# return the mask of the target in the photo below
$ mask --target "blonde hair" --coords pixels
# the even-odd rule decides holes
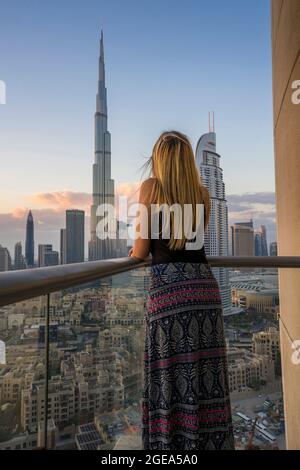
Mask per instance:
[[[162,132],[153,148],[152,155],[148,162],[151,167],[151,173],[155,180],[153,185],[150,199],[159,205],[166,204],[170,207],[174,204],[179,204],[183,212],[184,204],[191,204],[193,217],[193,230],[195,230],[196,220],[196,204],[204,203],[205,209],[205,226],[207,226],[210,209],[209,194],[206,188],[202,184],[200,175],[196,165],[194,154],[191,144],[187,136],[177,131]],[[174,238],[174,214],[170,213],[170,232],[171,236],[168,243],[168,247],[175,250],[183,248],[187,240],[185,236],[178,238]]]

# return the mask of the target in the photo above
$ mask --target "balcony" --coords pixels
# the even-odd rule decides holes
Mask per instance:
[[[140,262],[132,257],[10,272],[0,273],[0,338],[6,345],[6,364],[0,366],[0,449],[99,449],[141,449],[141,414],[140,402],[143,373],[143,316],[147,286],[149,261]],[[251,441],[254,446],[265,449],[285,449],[285,443],[279,339],[279,328],[283,334],[290,334],[281,321],[278,302],[277,268],[300,268],[300,257],[207,257],[212,267],[224,267],[228,269],[232,290],[233,309],[231,314],[224,317],[228,349],[228,364],[236,448],[245,450]],[[257,278],[262,278],[266,285],[262,292],[251,291],[251,286],[257,287]],[[242,281],[247,286],[246,295],[238,289]],[[46,417],[44,411],[44,403],[48,403]],[[248,271],[236,271],[245,267]]]

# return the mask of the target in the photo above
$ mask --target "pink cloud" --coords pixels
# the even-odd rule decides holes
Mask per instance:
[[[34,194],[28,197],[34,203],[46,206],[47,207],[52,207],[62,209],[66,209],[76,207],[76,208],[85,209],[89,208],[91,204],[91,195],[87,193],[83,192],[61,191],[54,191],[56,192],[40,193]]]
[[[15,243],[20,240],[24,243],[25,238],[26,222],[27,216],[30,208],[32,209],[35,226],[35,239],[36,243],[53,242],[57,249],[59,245],[59,229],[65,227],[65,210],[71,208],[77,208],[85,211],[86,233],[87,240],[88,240],[90,208],[92,198],[90,194],[83,192],[61,191],[55,191],[53,192],[41,193],[33,194],[23,198],[29,202],[28,207],[17,207],[7,213],[0,213],[0,244],[9,248],[13,254],[13,248]],[[138,200],[139,187],[140,183],[123,183],[116,188],[116,203],[117,205],[119,196],[127,196],[129,204]]]
[[[138,202],[139,193],[139,189],[141,184],[140,182],[129,183],[125,182],[117,186],[116,191],[116,199],[118,199],[118,197],[123,196],[128,198],[128,203]]]
[[[32,210],[37,229],[44,231],[58,229],[65,226],[65,210],[71,208],[76,208],[84,210],[88,221],[90,212],[90,208],[92,200],[91,194],[84,192],[62,191],[53,191],[55,192],[38,193],[27,196],[25,200],[29,201],[28,207],[17,207],[7,213],[0,213],[0,229],[1,233],[6,232],[11,232],[11,236],[15,239],[14,231],[22,230],[24,231],[26,223],[26,219],[32,202]],[[116,187],[116,204],[120,196],[128,196],[128,203],[135,202],[138,198],[139,189],[140,183],[137,182],[133,183],[124,183]],[[33,207],[38,205],[38,209]]]
[[[56,192],[38,193],[28,196],[27,199],[33,203],[45,207],[65,210],[69,208],[77,208],[89,211],[92,200],[91,194],[84,192],[62,191],[54,191]],[[137,201],[138,199],[140,183],[135,182],[133,183],[123,183],[117,186],[116,191],[116,203],[120,196],[126,196],[129,203]],[[12,212],[16,212],[19,214],[23,214],[24,209],[17,208]]]

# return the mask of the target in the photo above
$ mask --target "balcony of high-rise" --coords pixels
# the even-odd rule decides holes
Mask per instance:
[[[116,237],[99,238],[100,204],[116,206],[124,199],[135,204],[141,182],[139,170],[151,152],[152,140],[164,128],[183,128],[191,137],[197,170],[210,196],[210,219],[203,238],[207,259],[219,286],[226,346],[226,362],[235,450],[300,450],[300,406],[297,399],[300,382],[300,319],[299,315],[300,251],[298,231],[300,216],[300,171],[297,159],[300,151],[300,0],[273,0],[269,2],[218,2],[215,10],[209,2],[192,0],[186,12],[178,5],[141,5],[133,14],[120,4],[117,16],[111,6],[103,4],[104,32],[97,23],[101,10],[93,0],[89,11],[82,1],[74,6],[74,24],[68,20],[68,9],[62,5],[63,17],[57,17],[49,3],[31,16],[23,5],[15,18],[19,27],[13,32],[11,5],[3,6],[7,23],[0,36],[12,42],[4,56],[6,100],[0,111],[4,118],[0,150],[3,155],[3,201],[0,205],[0,317],[0,450],[60,450],[137,451],[143,449],[143,396],[146,370],[148,325],[145,316],[151,277],[151,255],[142,260],[127,255],[134,241],[128,235],[134,213],[124,221],[120,211],[115,218]],[[154,384],[150,394],[159,398],[169,393],[168,385]],[[213,411],[206,407],[195,418],[209,423]],[[184,373],[173,379],[174,390],[184,385]],[[216,387],[215,376],[208,371],[206,386]],[[21,99],[22,79],[29,88],[26,96]],[[190,341],[177,329],[174,334],[179,341]],[[165,332],[162,327],[156,331],[163,345]],[[212,325],[203,324],[208,335]],[[27,119],[22,109],[28,104]],[[212,440],[205,447],[213,450]]]

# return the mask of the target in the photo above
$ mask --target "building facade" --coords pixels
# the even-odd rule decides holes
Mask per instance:
[[[274,362],[277,355],[280,350],[280,345],[279,332],[277,328],[273,327],[269,327],[268,330],[260,332],[253,334],[252,345],[253,343],[253,352],[257,354],[270,356]]]
[[[272,0],[271,4],[272,20],[273,105],[273,124],[275,159],[276,220],[278,249],[278,256],[296,256],[300,255],[299,244],[300,196],[300,169],[299,165],[300,137],[299,127],[300,117],[299,81],[300,77],[300,2],[296,0]],[[281,320],[286,327],[280,328],[284,408],[286,431],[286,444],[288,450],[300,449],[299,419],[300,415],[300,402],[295,398],[299,395],[300,381],[300,369],[291,359],[291,338],[300,338],[300,318],[297,312],[300,304],[300,269],[279,269],[280,310]],[[285,328],[289,331],[287,336]]]
[[[22,244],[21,242],[17,242],[15,245],[14,256],[14,269],[17,270],[25,269],[26,265],[24,257],[22,253]]]
[[[62,229],[60,229],[60,264],[66,264],[66,229],[64,228]]]
[[[234,256],[254,256],[254,232],[253,223],[252,219],[248,222],[239,222],[234,224],[231,228],[232,254]]]
[[[230,348],[228,351],[228,365],[229,383],[230,393],[238,392],[242,392],[245,388],[250,387],[250,388],[257,387],[266,383],[270,384],[274,382],[275,376],[274,362],[266,355],[261,355],[250,352],[246,350],[241,350],[237,348]]]
[[[0,271],[8,271],[12,269],[11,257],[9,252],[8,248],[4,247],[0,245]]]

